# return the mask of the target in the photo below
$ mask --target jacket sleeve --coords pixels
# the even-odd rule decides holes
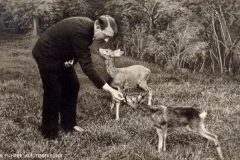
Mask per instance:
[[[99,74],[96,69],[92,61],[91,55],[89,47],[88,40],[90,38],[86,38],[86,41],[85,38],[79,33],[80,34],[74,33],[76,34],[72,35],[72,45],[76,54],[77,58],[77,60],[79,63],[83,71],[94,84],[97,88],[101,89],[106,82],[105,81]]]

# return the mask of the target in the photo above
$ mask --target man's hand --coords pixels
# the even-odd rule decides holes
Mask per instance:
[[[74,59],[67,61],[64,63],[65,67],[72,67],[74,63]]]
[[[111,95],[114,101],[115,100],[117,102],[123,101],[124,99],[123,94],[120,92],[116,90],[111,87],[106,83],[103,87],[103,89],[109,92],[110,92]]]
[[[113,90],[114,91],[110,92],[114,101],[119,102],[124,100],[123,94],[122,93],[118,91],[113,89]]]

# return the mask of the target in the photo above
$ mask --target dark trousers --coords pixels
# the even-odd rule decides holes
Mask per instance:
[[[37,62],[42,80],[44,93],[43,97],[42,116],[42,135],[46,138],[51,139],[55,139],[58,135],[58,130],[59,112],[60,114],[60,123],[63,130],[68,131],[72,131],[74,126],[76,125],[76,110],[77,98],[80,86],[77,76],[73,67],[66,68],[62,66],[58,71],[50,70],[44,66],[42,66],[41,62]]]

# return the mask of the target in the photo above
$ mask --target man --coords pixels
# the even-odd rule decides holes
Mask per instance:
[[[117,33],[117,26],[115,20],[106,14],[105,16],[101,16],[95,22],[85,17],[74,17],[65,19],[57,23],[45,31],[35,45],[32,52],[34,57],[37,62],[43,85],[44,95],[43,95],[42,118],[42,135],[48,139],[55,139],[58,135],[58,128],[59,112],[60,114],[60,124],[64,131],[80,130],[76,122],[76,106],[78,93],[80,86],[77,76],[73,67],[66,67],[66,62],[68,63],[73,59],[80,64],[83,71],[94,84],[97,88],[106,90],[110,93],[114,100],[119,101],[123,101],[123,94],[110,87],[95,69],[92,61],[89,47],[94,40],[102,40],[107,41]]]

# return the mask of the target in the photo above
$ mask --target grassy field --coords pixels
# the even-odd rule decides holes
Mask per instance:
[[[213,144],[211,142],[207,151],[203,153],[203,148],[204,142],[202,138],[191,133],[183,129],[177,129],[169,130],[167,141],[167,151],[164,153],[157,153],[157,134],[151,123],[149,117],[139,110],[134,110],[126,106],[120,107],[120,121],[115,121],[115,113],[110,111],[110,95],[104,91],[96,89],[88,79],[82,72],[80,68],[76,67],[81,85],[81,88],[78,99],[77,123],[87,131],[83,133],[69,133],[67,134],[60,130],[60,139],[53,141],[48,141],[42,138],[39,128],[41,124],[41,107],[43,90],[41,81],[36,64],[33,59],[30,52],[36,40],[28,36],[12,35],[0,34],[0,134],[0,158],[8,159],[12,157],[27,157],[31,158],[38,157],[53,158],[90,160],[101,159],[137,160],[174,159],[217,159],[217,154]],[[236,78],[224,78],[216,76],[198,75],[191,74],[186,71],[182,72],[176,71],[166,71],[154,65],[122,57],[118,61],[118,65],[142,64],[148,67],[152,70],[152,75],[150,85],[155,91],[153,102],[155,104],[163,104],[167,106],[190,106],[196,104],[207,111],[208,115],[206,119],[206,128],[211,132],[217,134],[222,148],[225,159],[234,160],[240,159],[240,94],[240,81]]]

